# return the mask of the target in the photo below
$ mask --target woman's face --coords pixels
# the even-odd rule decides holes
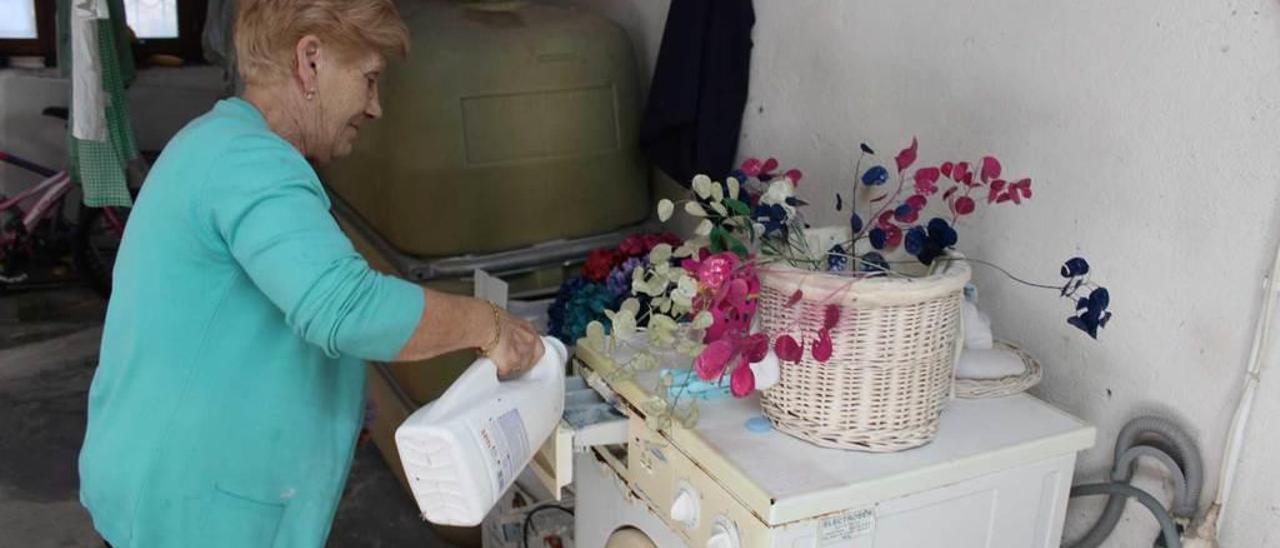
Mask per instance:
[[[381,117],[382,110],[379,101],[378,79],[386,63],[382,56],[372,52],[352,55],[326,55],[321,57],[315,71],[315,96],[308,101],[313,111],[306,138],[308,155],[316,162],[322,164],[351,153],[362,123]]]

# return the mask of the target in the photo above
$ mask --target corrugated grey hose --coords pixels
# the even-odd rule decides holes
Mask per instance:
[[[1181,540],[1175,523],[1159,501],[1149,494],[1126,483],[1102,483],[1077,486],[1072,488],[1070,496],[1075,497],[1110,494],[1113,500],[1118,497],[1123,501],[1125,497],[1133,497],[1149,509],[1160,525],[1166,548],[1182,548]]]
[[[1133,419],[1123,428],[1117,438],[1115,449],[1115,459],[1111,476],[1112,481],[1124,485],[1131,479],[1137,456],[1151,456],[1157,458],[1167,467],[1175,483],[1175,497],[1171,513],[1180,518],[1193,519],[1196,513],[1204,478],[1202,461],[1196,442],[1173,422],[1160,417],[1145,416]],[[1111,496],[1101,516],[1087,534],[1071,548],[1096,548],[1110,536],[1120,519],[1124,509],[1124,502],[1128,495],[1111,492]],[[1179,479],[1183,480],[1179,489]]]

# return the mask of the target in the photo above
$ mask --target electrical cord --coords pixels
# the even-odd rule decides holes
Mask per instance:
[[[563,506],[555,504],[545,504],[537,507],[529,511],[524,518],[522,526],[522,533],[521,540],[522,548],[529,548],[528,537],[531,530],[532,519],[537,514],[545,510],[560,510],[572,516],[574,515],[573,510]]]

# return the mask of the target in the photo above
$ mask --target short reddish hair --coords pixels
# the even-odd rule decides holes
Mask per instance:
[[[240,0],[234,35],[238,69],[246,83],[264,83],[287,77],[294,67],[294,47],[303,36],[314,35],[326,43],[336,45],[345,54],[358,54],[368,51],[376,52],[386,57],[407,55],[409,48],[409,34],[392,0]]]

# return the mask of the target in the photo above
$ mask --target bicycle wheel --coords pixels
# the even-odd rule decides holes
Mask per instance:
[[[130,209],[115,207],[98,208],[82,207],[80,213],[74,241],[74,256],[76,267],[92,289],[105,299],[110,297],[112,271]]]

